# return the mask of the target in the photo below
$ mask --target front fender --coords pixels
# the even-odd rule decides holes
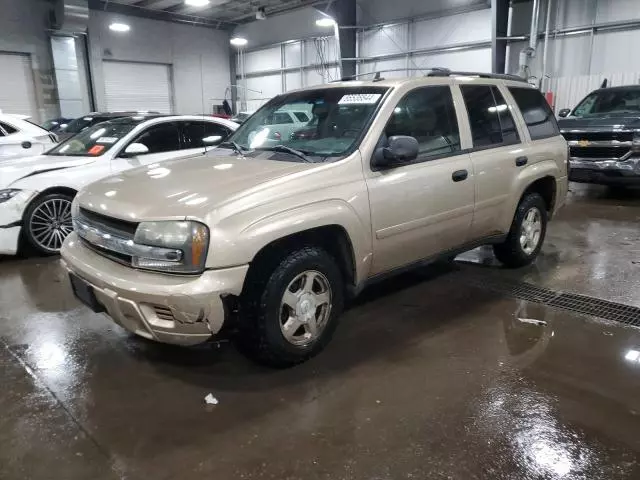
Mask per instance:
[[[365,216],[359,215],[353,205],[343,200],[331,199],[302,205],[267,216],[247,225],[235,234],[225,228],[224,222],[212,231],[211,268],[222,268],[226,266],[250,263],[260,250],[273,242],[304,231],[325,226],[339,226],[345,230],[353,250],[357,285],[366,277],[370,266],[372,247],[371,228]]]

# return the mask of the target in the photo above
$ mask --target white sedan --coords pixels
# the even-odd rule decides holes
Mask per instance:
[[[238,127],[236,123],[216,117],[143,115],[116,119],[101,123],[81,132],[42,155],[17,159],[0,163],[0,254],[14,255],[17,251],[21,234],[31,247],[41,254],[54,254],[58,252],[65,238],[72,231],[71,212],[71,203],[77,192],[86,185],[109,175],[140,166],[147,166],[169,159],[200,155],[222,141]],[[160,176],[163,169],[157,168]]]
[[[7,160],[15,158],[37,155],[53,147],[58,142],[56,135],[44,129],[39,126],[27,121],[28,116],[20,115],[4,114],[0,113],[0,163]]]

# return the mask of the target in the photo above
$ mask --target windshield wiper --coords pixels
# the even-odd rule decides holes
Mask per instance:
[[[220,144],[219,147],[226,148],[230,148],[235,152],[241,156],[244,157],[244,151],[249,149],[242,149],[244,148],[234,141],[227,141]]]
[[[307,154],[308,152],[300,151],[284,145],[277,145],[270,147],[261,147],[256,150],[261,150],[288,153],[292,155],[296,156],[301,159],[308,163],[313,163],[313,160],[310,159]]]

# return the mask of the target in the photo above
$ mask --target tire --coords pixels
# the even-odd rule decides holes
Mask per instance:
[[[73,230],[71,218],[71,205],[73,197],[69,195],[60,193],[53,193],[36,198],[27,208],[24,217],[24,237],[31,249],[35,252],[42,255],[54,255],[58,254],[64,240]]]
[[[534,261],[540,252],[546,233],[548,218],[545,200],[537,193],[529,193],[521,199],[516,211],[508,236],[504,242],[493,246],[495,257],[508,268],[516,268],[528,265]],[[538,219],[538,229],[534,228],[535,222],[531,223],[532,216]],[[524,234],[527,238],[523,239]]]
[[[333,257],[319,247],[307,246],[291,252],[284,253],[278,263],[258,262],[250,273],[240,304],[239,326],[235,342],[241,352],[258,363],[277,368],[286,368],[303,362],[319,353],[330,340],[338,324],[338,318],[344,306],[344,280],[341,272]]]

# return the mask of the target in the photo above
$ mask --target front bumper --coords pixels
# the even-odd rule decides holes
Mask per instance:
[[[27,206],[36,193],[34,192],[22,191],[8,201],[0,203],[0,254],[7,255],[15,255],[18,251],[20,232],[21,232],[24,213]]]
[[[630,158],[626,160],[606,159],[601,160],[595,159],[588,159],[572,157],[570,160],[570,167],[569,180],[582,183],[611,184],[636,184],[640,185],[640,158]]]
[[[218,270],[205,271],[201,276],[180,276],[141,271],[119,264],[99,255],[82,244],[74,232],[66,240],[61,251],[64,265],[67,271],[79,277],[92,287],[98,301],[114,321],[124,328],[140,336],[160,342],[181,345],[192,345],[204,342],[222,329],[225,319],[225,310],[222,297],[226,295],[240,295],[249,265]]]

